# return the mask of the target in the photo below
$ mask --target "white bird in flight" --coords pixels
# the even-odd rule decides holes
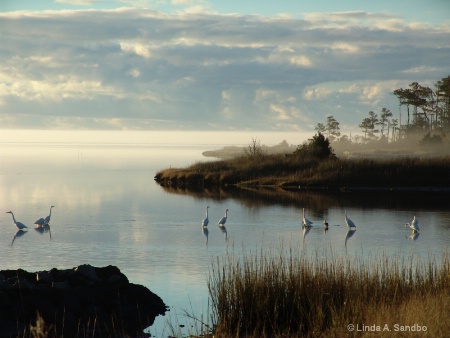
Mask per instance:
[[[345,209],[345,221],[346,225],[350,228],[356,228],[356,226],[352,220],[347,217],[347,212]]]
[[[417,221],[415,214],[413,218],[413,219],[411,223],[410,225],[410,223],[406,223],[405,226],[409,226],[414,232],[419,232],[420,230],[419,226],[418,225],[418,219]]]
[[[308,220],[305,216],[305,210],[303,207],[303,214],[302,223],[304,227],[311,227],[313,223],[312,221]]]
[[[12,216],[14,223],[19,230],[27,230],[28,228],[27,226],[20,222],[16,221],[14,215],[12,211],[9,211],[5,213],[10,213]]]
[[[224,226],[227,220],[227,212],[230,210],[226,209],[225,212],[225,216],[224,216],[219,220],[218,225],[219,226]]]
[[[207,227],[207,226],[209,223],[208,213],[208,209],[211,207],[207,206],[206,209],[206,216],[203,220],[202,223],[202,227]]]

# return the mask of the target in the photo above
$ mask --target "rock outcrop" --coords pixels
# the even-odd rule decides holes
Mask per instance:
[[[166,311],[166,306],[160,298],[145,287],[140,285],[130,283],[127,277],[115,266],[95,267],[88,265],[82,265],[71,269],[30,272],[21,269],[0,271],[0,337],[28,337],[34,331],[40,330],[50,337],[87,337],[105,337],[144,336],[143,330],[153,324],[155,318],[159,315],[164,315]]]

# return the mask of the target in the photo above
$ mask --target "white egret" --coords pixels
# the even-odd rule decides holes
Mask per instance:
[[[36,228],[40,228],[43,227],[44,223],[45,225],[45,221],[44,218],[40,218],[34,222],[34,226],[35,224]]]
[[[302,223],[304,227],[311,227],[313,223],[312,221],[308,220],[305,216],[305,210],[303,207],[303,214]]]
[[[209,223],[208,213],[208,209],[211,207],[207,206],[206,209],[206,218],[203,219],[202,223],[202,227],[207,227],[207,226]]]
[[[45,225],[49,225],[49,221],[50,223],[52,208],[54,207],[53,204],[50,208],[50,210],[49,214],[45,219]]]
[[[347,217],[347,212],[345,209],[345,221],[346,225],[350,228],[356,228],[356,226],[352,220]]]
[[[10,213],[12,216],[14,223],[19,230],[27,230],[28,228],[27,226],[20,222],[16,221],[14,215],[12,211],[9,211],[5,213]]]
[[[415,214],[413,218],[411,225],[410,223],[406,223],[405,226],[407,226],[411,228],[414,232],[419,232],[420,230],[419,226],[418,225],[418,219],[417,221]]]
[[[230,210],[226,209],[225,212],[225,216],[224,216],[219,220],[218,225],[218,226],[222,227],[220,226],[224,226],[227,220],[227,212]]]

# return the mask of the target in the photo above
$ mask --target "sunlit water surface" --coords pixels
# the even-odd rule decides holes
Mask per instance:
[[[171,310],[164,316],[159,317],[149,331],[157,337],[170,335],[170,325],[186,324],[184,333],[189,332],[192,321],[182,315],[184,309],[206,320],[208,304],[207,280],[213,263],[229,253],[258,252],[262,249],[277,250],[282,246],[310,252],[315,256],[325,249],[333,251],[334,255],[368,257],[387,255],[400,258],[413,256],[422,259],[439,256],[449,248],[450,213],[447,195],[416,193],[401,194],[383,193],[374,194],[360,193],[307,195],[292,199],[248,193],[243,194],[203,192],[187,193],[162,189],[152,178],[158,170],[172,166],[183,166],[205,159],[201,154],[204,150],[215,149],[228,143],[223,141],[196,144],[194,133],[188,142],[167,140],[162,137],[151,142],[126,137],[122,134],[100,141],[73,138],[70,142],[47,141],[41,134],[42,139],[20,142],[2,139],[0,143],[0,268],[34,271],[73,267],[84,263],[98,266],[117,265],[132,283],[142,284],[161,297]],[[47,215],[51,205],[55,206],[52,211],[51,232],[37,232],[33,226],[34,220]],[[315,226],[306,234],[300,229],[301,211],[303,206]],[[422,229],[419,235],[414,236],[404,224],[411,221],[415,214]],[[17,234],[9,210],[13,211],[17,220],[27,224],[29,232]],[[210,222],[208,234],[202,231],[201,224],[207,204],[210,206],[209,216]],[[344,209],[357,226],[357,230],[350,234],[344,223]],[[217,226],[217,222],[223,215],[226,208],[230,209],[225,231]],[[324,219],[328,220],[331,229],[325,233],[321,225]]]

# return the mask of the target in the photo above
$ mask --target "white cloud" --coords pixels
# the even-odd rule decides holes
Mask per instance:
[[[28,120],[44,125],[52,112],[58,110],[58,125],[90,127],[99,126],[106,128],[146,127],[155,125],[174,126],[250,129],[299,128],[321,122],[324,114],[332,114],[343,123],[355,123],[354,112],[363,112],[392,101],[392,91],[415,81],[436,81],[447,75],[450,66],[448,40],[450,27],[422,25],[418,23],[406,25],[401,18],[385,13],[348,12],[344,13],[308,14],[302,19],[283,16],[269,18],[260,16],[226,15],[206,12],[187,14],[189,6],[206,6],[207,2],[186,0],[176,3],[184,10],[172,15],[145,9],[92,10],[0,13],[2,40],[0,47],[0,120],[19,127]]]
[[[151,51],[149,47],[139,43],[135,43],[121,42],[120,44],[120,48],[124,51],[128,53],[133,53],[137,55],[141,56],[145,58],[150,58],[151,56]]]
[[[53,0],[57,3],[67,4],[81,6],[88,6],[92,5],[97,2],[99,1],[97,0]]]

